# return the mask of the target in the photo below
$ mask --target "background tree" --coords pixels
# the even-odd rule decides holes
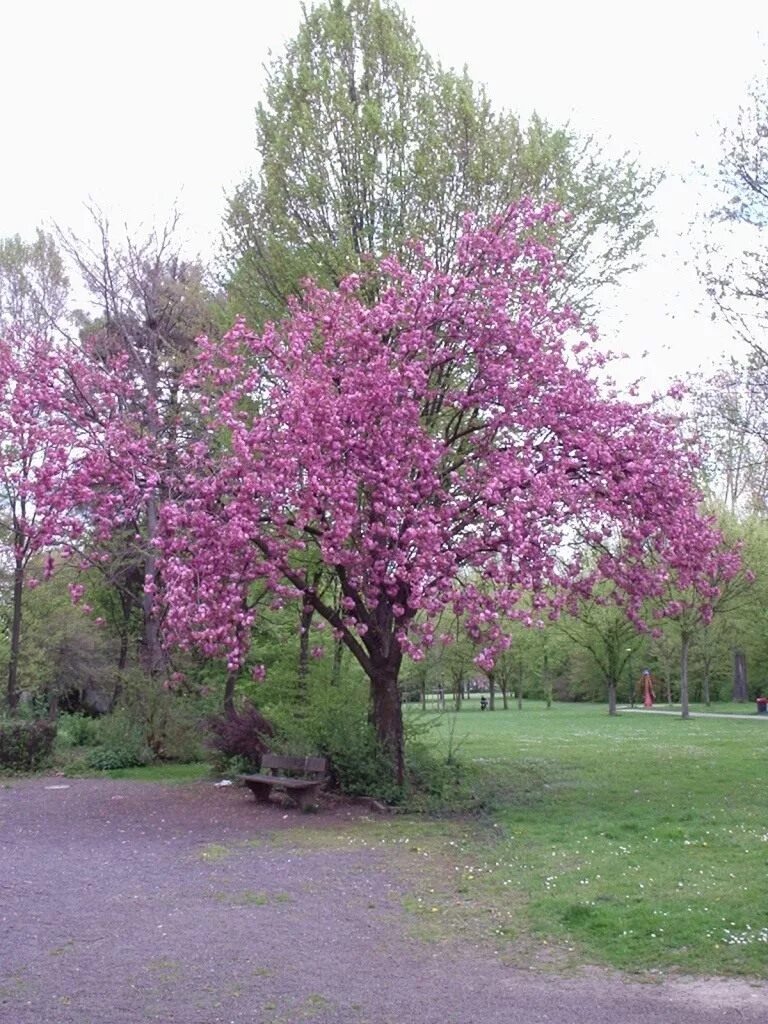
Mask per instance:
[[[60,253],[52,236],[38,228],[35,240],[27,243],[18,235],[0,240],[0,327],[8,328],[13,326],[35,336],[45,336],[62,328],[66,320],[69,300],[69,283]]]
[[[60,711],[105,714],[112,710],[119,692],[114,653],[115,637],[97,608],[81,603],[73,604],[68,586],[81,584],[83,577],[77,565],[62,563],[52,572],[46,568],[46,555],[38,555],[32,561],[28,569],[29,584],[35,584],[24,597],[24,634],[19,656],[19,679],[21,691],[36,699],[38,707],[45,708],[52,719]]]
[[[109,449],[102,467],[102,498],[109,504],[109,490],[117,485],[109,473],[109,461],[118,462],[121,431],[146,439],[152,455],[146,465],[132,465],[141,486],[129,488],[137,503],[130,509],[126,503],[118,516],[110,507],[95,528],[102,546],[95,562],[115,588],[122,622],[121,663],[124,659],[137,608],[140,612],[140,658],[145,669],[154,674],[164,665],[160,622],[155,597],[161,585],[157,572],[156,541],[159,505],[172,478],[178,454],[194,433],[194,412],[186,405],[181,378],[194,359],[197,336],[213,329],[216,297],[209,285],[204,266],[183,256],[177,214],[173,214],[165,225],[138,239],[127,232],[118,239],[104,215],[95,207],[91,211],[95,240],[91,241],[60,229],[59,243],[79,273],[94,306],[94,315],[82,322],[81,360],[116,376],[116,390],[121,393],[120,409],[93,401],[86,384],[80,389],[81,415],[91,419],[94,438]],[[111,445],[104,438],[116,425],[120,427]],[[92,492],[91,513],[98,503]],[[97,422],[106,409],[107,422]]]
[[[712,377],[695,381],[690,392],[692,400],[692,423],[700,439],[703,456],[702,482],[715,503],[724,507],[731,515],[752,514],[765,516],[768,511],[768,364],[762,365],[758,355],[741,362],[733,358]]]
[[[558,624],[559,628],[572,644],[587,651],[598,669],[607,688],[609,715],[617,714],[617,691],[621,682],[628,678],[628,669],[638,638],[637,627],[620,609],[606,605],[593,598],[582,601],[577,606],[576,613],[562,618]],[[630,689],[634,684],[634,680],[630,680]]]
[[[9,710],[14,713],[19,701],[18,673],[24,590],[27,566],[39,546],[45,530],[52,529],[55,511],[45,496],[51,492],[51,475],[67,461],[74,436],[68,425],[55,415],[58,405],[55,392],[63,385],[64,373],[61,358],[47,337],[26,334],[20,329],[9,329],[0,338],[0,555],[11,575],[7,682],[6,697]]]
[[[751,82],[745,103],[738,110],[733,124],[724,128],[722,134],[722,150],[716,181],[722,200],[710,216],[719,226],[705,247],[702,276],[716,309],[740,339],[749,346],[758,366],[765,366],[768,361],[768,246],[766,242],[768,227],[768,65]]]
[[[381,0],[331,0],[306,11],[298,33],[268,69],[265,101],[256,107],[257,175],[246,179],[230,198],[225,233],[231,308],[256,327],[283,313],[287,296],[298,294],[304,277],[333,288],[350,272],[360,270],[367,257],[396,253],[407,263],[411,258],[406,244],[417,237],[440,270],[450,266],[464,213],[471,209],[487,219],[523,196],[560,203],[571,217],[557,226],[557,252],[566,271],[562,296],[583,309],[591,305],[597,287],[615,282],[636,263],[639,246],[653,229],[648,203],[658,177],[643,173],[632,160],[608,160],[594,139],[579,136],[568,127],[553,128],[536,115],[525,126],[511,113],[495,111],[484,89],[464,74],[444,69],[426,53],[402,9]]]

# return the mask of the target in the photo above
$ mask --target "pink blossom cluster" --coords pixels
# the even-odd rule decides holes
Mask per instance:
[[[542,237],[560,214],[523,201],[486,228],[467,219],[452,272],[441,272],[425,260],[411,272],[390,257],[365,276],[351,276],[334,292],[309,284],[284,321],[256,334],[240,321],[220,340],[200,339],[199,359],[186,385],[197,397],[204,424],[197,439],[180,458],[177,494],[162,506],[160,542],[170,638],[228,658],[233,668],[245,660],[255,611],[249,598],[255,583],[303,600],[329,621],[369,672],[382,663],[398,664],[402,651],[418,658],[432,640],[440,611],[452,607],[482,648],[478,661],[487,668],[506,643],[507,621],[549,608],[554,615],[570,595],[591,592],[597,579],[613,581],[615,595],[639,621],[645,599],[663,594],[671,579],[708,597],[720,571],[735,571],[737,557],[724,555],[718,532],[699,511],[700,497],[693,483],[694,460],[671,420],[647,404],[622,400],[599,385],[597,370],[605,360],[571,310],[554,309],[550,294],[560,272]],[[335,583],[339,599],[334,602],[311,586],[318,561]]]

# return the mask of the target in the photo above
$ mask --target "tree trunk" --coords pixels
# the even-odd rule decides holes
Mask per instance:
[[[401,656],[399,652],[396,656],[373,664],[370,677],[372,717],[378,739],[390,759],[393,780],[400,787],[404,782],[404,738],[402,708],[398,679]]]
[[[298,666],[298,678],[299,688],[302,692],[306,690],[306,686],[309,667],[309,657],[310,629],[314,612],[312,607],[304,603],[301,608],[300,617],[299,649]]]
[[[455,709],[456,712],[460,711],[464,697],[463,683],[461,677],[454,677],[452,681],[452,685]]]
[[[235,711],[235,706],[234,701],[236,682],[236,672],[230,671],[226,675],[223,705],[223,710],[226,715],[234,715]]]
[[[489,710],[495,710],[495,679],[493,673],[488,673],[489,689]]]
[[[141,660],[145,671],[150,675],[158,675],[163,665],[163,655],[160,639],[160,631],[155,604],[155,594],[144,592],[142,599],[143,625],[142,633]],[[157,572],[157,557],[155,553],[154,543],[158,530],[158,498],[153,493],[147,500],[146,512],[147,516],[147,552],[144,563],[145,581],[156,582]]]
[[[117,668],[119,673],[122,673],[125,669],[127,663],[129,642],[129,638],[127,628],[120,628],[118,659]]]
[[[616,683],[615,681],[608,681],[608,695],[609,715],[613,716],[617,714]]]
[[[342,661],[344,652],[344,645],[342,640],[336,640],[334,643],[334,653],[332,669],[332,685],[338,685],[341,680]]]
[[[748,691],[746,653],[742,650],[734,649],[733,700],[736,702],[746,702],[748,698]]]
[[[702,699],[706,707],[709,707],[711,703],[710,684],[710,672],[708,664],[705,669],[705,672],[702,684]]]
[[[680,691],[681,717],[685,719],[690,717],[689,709],[688,686],[688,658],[690,643],[690,638],[684,635],[681,637],[681,658]]]
[[[18,664],[20,645],[22,613],[22,603],[24,580],[24,563],[23,558],[17,555],[15,559],[14,572],[13,599],[7,686],[7,704],[9,713],[14,714],[18,706],[19,699],[18,684]]]

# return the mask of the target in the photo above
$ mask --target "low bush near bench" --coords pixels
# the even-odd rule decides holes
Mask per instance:
[[[56,724],[43,720],[28,721],[27,720],[0,722],[0,768],[16,771],[33,771],[44,767],[50,763],[56,736]]]

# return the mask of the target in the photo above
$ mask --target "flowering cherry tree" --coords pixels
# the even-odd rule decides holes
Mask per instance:
[[[116,356],[107,364],[94,358],[87,345],[56,344],[44,336],[9,328],[0,339],[0,551],[12,572],[12,591],[7,702],[12,711],[18,702],[17,670],[21,633],[23,585],[34,586],[39,580],[28,577],[28,564],[36,553],[48,551],[40,563],[50,575],[55,557],[75,556],[80,566],[113,569],[115,544],[148,547],[143,536],[143,517],[149,500],[156,492],[169,443],[146,428],[146,402],[138,415],[137,386],[124,357]],[[69,587],[73,601],[79,602],[86,588],[79,582]],[[142,598],[146,575],[141,572],[135,589]]]
[[[53,493],[52,478],[68,460],[73,441],[70,425],[56,415],[63,373],[62,356],[44,335],[29,334],[19,326],[6,329],[0,340],[0,555],[9,566],[12,588],[6,702],[11,713],[16,709],[19,697],[17,676],[22,624],[22,601],[28,563],[42,545],[47,531],[54,529],[55,509],[45,496]]]
[[[639,615],[643,598],[660,590],[671,572],[683,586],[695,585],[697,566],[718,537],[697,512],[699,496],[692,482],[693,461],[671,420],[598,384],[603,357],[569,310],[553,309],[549,296],[560,272],[542,237],[561,214],[522,202],[484,229],[467,219],[452,273],[441,272],[424,259],[416,272],[385,258],[365,277],[351,276],[332,292],[309,284],[284,321],[256,335],[241,321],[219,342],[202,338],[197,366],[188,384],[198,392],[206,428],[185,455],[181,498],[166,503],[161,514],[161,545],[170,634],[179,642],[243,663],[255,612],[249,595],[266,584],[278,600],[297,595],[332,627],[370,679],[373,719],[399,781],[403,776],[403,737],[398,675],[404,652],[418,659],[434,639],[437,616],[446,607],[463,616],[480,650],[477,663],[486,668],[506,645],[505,622],[531,619],[531,608],[557,610],[570,592],[590,592],[596,579],[609,576],[631,613]],[[335,580],[340,600],[331,603],[313,585],[318,560]],[[581,554],[585,543],[603,553],[583,568]]]

